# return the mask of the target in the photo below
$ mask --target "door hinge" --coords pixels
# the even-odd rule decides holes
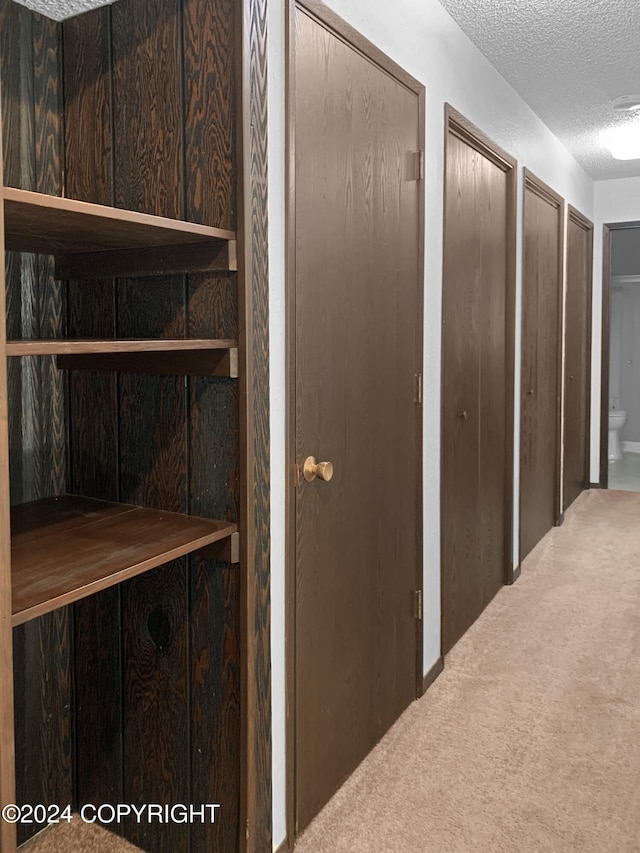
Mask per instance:
[[[422,590],[414,590],[414,615],[417,620],[422,620],[423,616],[423,609]]]
[[[414,402],[421,404],[422,402],[423,391],[422,388],[423,383],[422,379],[422,375],[423,374],[419,373],[415,375],[415,391]]]
[[[425,152],[421,148],[418,152],[418,180],[423,182],[425,174]]]

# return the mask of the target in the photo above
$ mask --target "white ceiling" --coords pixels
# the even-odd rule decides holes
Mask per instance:
[[[614,113],[610,102],[620,95],[640,93],[640,2],[636,0],[439,0],[444,7],[493,65],[573,154],[592,178],[598,180],[640,175],[640,160],[617,161],[598,144],[598,134],[606,128],[629,121],[630,117]]]
[[[55,20],[63,20],[94,8],[112,3],[115,0],[17,0],[21,3],[31,9]]]

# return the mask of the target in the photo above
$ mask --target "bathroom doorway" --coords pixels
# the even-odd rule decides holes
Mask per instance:
[[[640,492],[640,222],[605,224],[604,236],[602,390],[600,477],[602,488]]]

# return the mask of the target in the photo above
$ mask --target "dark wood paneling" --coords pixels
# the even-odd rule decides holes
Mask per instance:
[[[73,781],[73,737],[72,720],[73,692],[72,673],[73,667],[70,616],[70,608],[61,608],[56,612],[32,621],[14,630],[15,705],[16,721],[16,802],[21,803],[65,804],[74,802]],[[43,827],[36,824],[18,826],[18,840],[20,844]]]
[[[202,243],[154,249],[111,250],[107,252],[73,254],[58,256],[56,260],[55,273],[57,278],[93,279],[97,269],[105,275],[121,277],[148,275],[154,276],[175,274],[190,271],[198,272],[203,271],[231,270],[236,268],[235,241],[228,243]]]
[[[125,767],[124,801],[137,804],[190,802],[189,766],[188,683],[188,628],[184,561],[176,561],[130,581],[123,589],[123,611],[125,686],[125,712],[124,721]],[[125,836],[144,850],[170,850],[182,853],[188,850],[189,826],[180,824],[139,823],[130,819],[125,826]]]
[[[60,803],[73,801],[72,637],[69,612],[63,609],[13,631],[14,651],[16,730],[16,781],[18,802]],[[59,25],[12,3],[3,2],[0,7],[0,20],[3,100],[4,181],[11,186],[60,194],[62,181],[60,115]],[[67,482],[64,384],[51,359],[25,359],[10,366],[10,430],[12,501],[37,499],[63,490]],[[63,304],[59,285],[54,281],[49,260],[13,254],[7,255],[7,331],[55,337],[61,333]],[[23,841],[40,827],[23,826],[18,828],[18,840]]]
[[[4,0],[0,5],[0,54],[2,94],[2,109],[3,177],[5,185],[20,186],[23,180],[23,170],[21,164],[21,148],[33,138],[29,126],[24,125],[32,111],[20,112],[23,99],[22,90],[26,85],[28,76],[20,73],[25,27],[30,34],[31,15],[23,6],[8,0]],[[21,365],[9,363],[8,368],[8,392],[11,403],[8,410],[11,465],[10,470],[11,502],[25,501],[22,479],[22,441],[21,418],[22,376]],[[5,256],[6,313],[6,335],[22,334],[21,309],[21,256],[8,251]],[[29,163],[33,169],[32,159],[27,157],[25,175],[31,187],[33,179],[29,172]],[[26,104],[29,99],[27,90]]]
[[[447,653],[484,609],[505,581],[511,581],[513,454],[513,392],[515,260],[515,161],[451,108],[446,109],[446,125],[442,372],[442,605],[443,653]]]
[[[235,81],[233,73],[236,38],[235,4],[230,0],[184,0],[185,164],[185,196],[187,217],[190,221],[236,230],[236,172],[234,155],[236,140],[234,117],[236,100]]]
[[[44,16],[35,16],[33,24],[35,161],[36,174],[35,190],[57,196],[62,195],[62,86],[60,48],[60,26]],[[44,426],[42,434],[42,456],[47,462],[42,474],[41,497],[55,495],[65,490],[67,479],[67,443],[66,400],[64,378],[57,369],[53,358],[43,358],[36,361],[39,378],[38,401]],[[37,258],[38,274],[38,302],[36,308],[38,319],[38,336],[42,338],[59,338],[63,332],[64,314],[63,285],[55,279],[52,258],[41,256]]]
[[[523,299],[521,389],[520,470],[520,562],[559,520],[560,510],[561,376],[562,340],[564,203],[562,198],[525,169],[524,245],[523,256]]]
[[[5,683],[0,695],[0,804],[16,802],[14,718],[14,696],[10,687],[13,683],[13,649],[10,616],[11,584],[10,575],[10,527],[9,523],[10,501],[9,460],[8,456],[9,438],[9,407],[7,373],[7,362],[5,358],[5,323],[0,323],[0,449],[0,554],[0,667]],[[0,849],[14,851],[16,842],[16,826],[4,820],[0,826]],[[6,72],[6,46],[4,37],[5,15],[5,3],[0,5],[0,77]],[[0,272],[0,317],[6,317],[5,268]],[[0,252],[4,256],[3,210],[0,210]],[[3,173],[2,160],[3,152],[0,148],[0,177]]]
[[[220,807],[215,824],[194,822],[191,837],[192,850],[238,851],[240,843],[239,799],[241,758],[239,747],[242,711],[240,688],[239,566],[219,563],[195,557],[192,561],[190,600],[191,632],[191,743],[192,799],[194,803],[219,803]]]
[[[122,662],[120,627],[120,587],[116,587],[85,599],[74,606],[76,649],[76,714],[77,760],[76,786],[79,803],[115,803],[123,801]],[[111,138],[110,10],[104,7],[70,19],[63,24],[64,41],[66,196],[99,204],[113,203],[112,143]],[[118,458],[117,381],[112,374],[76,372],[70,374],[70,405],[71,487],[75,493],[110,500],[119,499]],[[70,336],[111,337],[116,333],[113,306],[113,281],[93,280],[90,286],[69,282],[68,328]]]
[[[590,480],[590,432],[591,358],[591,323],[593,224],[569,205],[567,231],[567,271],[565,312],[564,432],[563,511],[567,509],[584,489],[588,488]]]
[[[125,675],[125,793],[135,802],[180,802],[186,794],[191,798],[190,769],[189,659],[190,629],[188,601],[190,573],[183,559],[131,584],[124,599],[123,616]],[[137,1],[113,10],[115,202],[118,206],[178,218],[183,215],[183,149],[181,53],[182,27],[179,2],[142,4]],[[121,497],[157,507],[184,511],[188,509],[188,471],[185,381],[175,377],[120,376]],[[124,335],[183,337],[185,330],[185,285],[182,278],[146,280],[144,289],[134,279],[119,283],[117,331]],[[144,848],[189,849],[190,827],[128,824],[125,835]],[[149,773],[149,767],[163,768],[160,773]],[[133,138],[128,130],[134,123],[137,129]],[[151,71],[160,55],[164,61]]]
[[[41,700],[40,658],[36,631],[27,636],[26,630],[13,631],[13,640],[15,740],[15,787],[7,776],[13,768],[13,733],[11,729],[2,736],[1,770],[2,774],[2,795],[20,802],[28,802],[32,793],[37,796],[41,790],[38,714]],[[28,78],[21,74],[21,60],[25,51],[24,30],[30,35],[31,15],[25,8],[8,0],[0,3],[0,76],[2,84],[3,176],[5,184],[20,185],[22,181],[21,154],[23,146],[33,142],[32,129],[22,124],[33,111],[26,106],[33,103],[29,89],[24,93]],[[22,373],[19,363],[8,364],[8,404],[11,487],[11,502],[22,500],[25,491],[22,484]],[[6,253],[5,258],[6,305],[6,335],[22,332],[21,311],[21,257],[14,253]],[[10,843],[10,837],[15,835],[16,828],[5,825],[0,828],[0,847]],[[26,159],[26,180],[34,180],[27,169],[33,170],[33,156]],[[18,836],[20,843],[30,835],[20,826]],[[26,677],[27,664],[31,664],[33,678]],[[3,725],[9,711],[3,703]],[[4,550],[9,561],[9,545],[6,541]],[[11,657],[11,651],[7,648],[2,658]]]
[[[182,169],[181,64],[180,41],[181,28],[179,0],[153,0],[147,3],[127,2],[112,6],[113,106],[113,127],[115,206],[180,219],[182,214]]]
[[[63,24],[64,46],[66,193],[68,198],[101,204],[113,204],[113,189],[111,115],[111,83],[110,8],[100,8],[69,19]],[[83,127],[91,127],[90,135],[80,132]]]
[[[240,845],[240,779],[241,675],[239,609],[241,568],[196,557],[191,562],[190,612],[192,736],[191,745],[193,796],[195,802],[220,802],[221,808],[216,824],[193,824],[192,850],[238,850]],[[233,68],[237,33],[233,4],[227,0],[186,1],[184,14],[185,114],[185,216],[191,220],[234,229],[236,224],[235,113],[236,90],[229,69]],[[201,379],[191,381],[189,411],[190,511],[221,518],[238,519],[239,506],[238,431],[238,386],[236,382]],[[187,312],[188,335],[237,336],[237,284],[235,276],[221,274],[189,276]]]
[[[240,374],[240,456],[245,462],[241,475],[241,594],[241,620],[243,674],[242,703],[245,715],[242,734],[241,851],[267,851],[271,849],[272,792],[271,787],[270,562],[269,349],[269,300],[267,154],[267,0],[244,0],[236,5],[236,19],[242,47],[237,64],[239,90],[238,109],[241,130],[237,140],[238,163],[242,165],[238,186],[238,247]]]

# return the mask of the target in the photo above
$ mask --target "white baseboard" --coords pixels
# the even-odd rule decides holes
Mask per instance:
[[[635,453],[640,453],[640,442],[630,441],[622,441],[622,448],[624,452]]]

